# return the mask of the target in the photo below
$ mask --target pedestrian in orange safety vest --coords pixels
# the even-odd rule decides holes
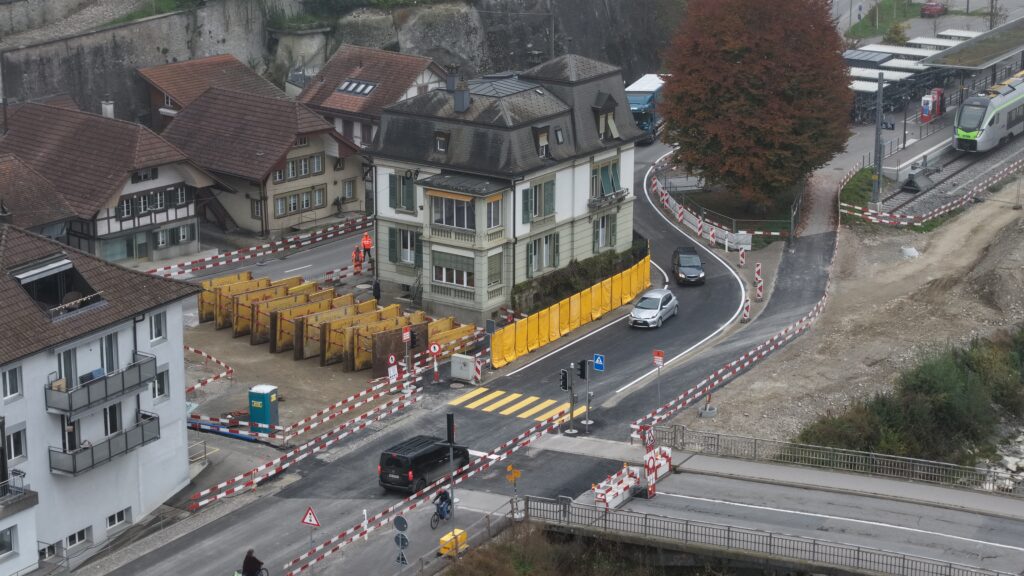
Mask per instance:
[[[352,262],[354,274],[362,274],[362,269],[363,255],[361,250],[359,246],[356,246],[352,253]]]
[[[363,259],[367,260],[372,262],[372,256],[373,242],[367,230],[363,235],[361,240],[361,244],[363,252]]]

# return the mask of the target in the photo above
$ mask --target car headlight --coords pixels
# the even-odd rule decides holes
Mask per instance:
[[[699,277],[702,278],[706,277],[705,276],[705,274],[703,271],[699,273]]]

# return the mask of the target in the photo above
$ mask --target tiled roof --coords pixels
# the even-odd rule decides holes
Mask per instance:
[[[565,54],[537,65],[521,73],[520,77],[524,78],[565,83],[572,83],[581,82],[620,71],[616,66],[574,54]]]
[[[268,80],[264,78],[230,54],[224,54],[204,58],[169,64],[138,69],[138,73],[150,84],[168,96],[181,107],[186,107],[209,88],[220,88],[275,98],[286,98],[285,93]]]
[[[54,185],[13,154],[0,154],[0,200],[11,215],[13,224],[23,228],[30,228],[70,218],[73,214],[71,208],[59,193]]]
[[[95,114],[32,103],[22,104],[9,119],[9,131],[0,140],[0,152],[13,153],[57,186],[77,216],[90,219],[114,196],[118,194],[134,170],[188,160],[183,153],[147,128],[134,123],[108,118]]]
[[[162,134],[166,139],[178,146],[202,167],[213,171],[254,180],[264,180],[294,144],[297,135],[324,132],[334,133],[333,125],[301,104],[291,100],[277,99],[251,94],[211,88],[180,112]]]
[[[130,270],[107,262],[67,246],[9,225],[0,225],[0,302],[5,303],[0,309],[0,366],[129,319],[138,314],[197,293],[199,288],[190,284]],[[52,320],[47,312],[38,306],[11,273],[12,269],[36,260],[60,254],[71,261],[74,267],[94,290],[100,293],[102,301]]]
[[[400,100],[405,93],[414,83],[418,75],[429,68],[443,79],[445,72],[429,58],[346,44],[341,46],[321,70],[319,75],[312,78],[299,97],[299,101],[324,114],[348,113],[378,118],[383,108]],[[376,84],[375,88],[367,95],[359,95],[337,91],[348,80]]]
[[[471,97],[468,110],[461,113],[454,112],[454,95],[444,90],[436,90],[400,102],[389,107],[388,111],[455,120],[499,127],[513,127],[527,124],[568,111],[569,107],[546,89],[536,84],[507,80],[493,80],[469,80],[468,85]]]
[[[50,106],[72,110],[81,110],[77,103],[70,95],[63,93],[30,100],[33,102]],[[22,103],[12,102],[8,102],[7,107],[7,116],[10,117],[21,107]],[[0,131],[1,133],[4,122],[3,113],[0,111]]]

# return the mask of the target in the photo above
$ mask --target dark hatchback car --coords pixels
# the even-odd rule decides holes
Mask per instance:
[[[420,435],[404,441],[381,453],[378,469],[379,484],[384,488],[415,493],[451,471],[449,446],[441,439],[436,437]],[[455,469],[469,463],[468,449],[461,446],[454,446]]]
[[[677,284],[705,284],[705,272],[703,266],[703,262],[694,247],[677,247],[673,253],[672,260],[672,273]]]

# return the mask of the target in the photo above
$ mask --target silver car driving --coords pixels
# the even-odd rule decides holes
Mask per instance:
[[[679,305],[678,301],[672,292],[666,289],[652,289],[643,293],[635,303],[628,320],[630,327],[661,327],[664,321],[671,316],[675,316],[678,312]]]

